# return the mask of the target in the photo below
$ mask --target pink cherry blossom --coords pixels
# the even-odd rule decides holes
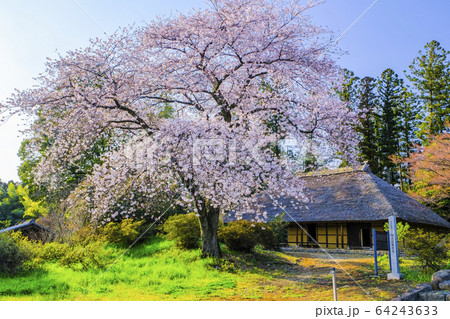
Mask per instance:
[[[82,157],[101,136],[109,136],[110,150],[103,155],[104,164],[95,166],[93,173],[85,178],[69,199],[91,201],[86,207],[95,221],[109,213],[121,197],[137,204],[117,209],[117,213],[131,218],[137,209],[143,209],[133,198],[135,192],[143,193],[150,202],[160,191],[175,195],[173,201],[197,213],[202,226],[204,255],[220,256],[217,234],[219,215],[225,211],[254,212],[256,221],[262,218],[258,199],[261,194],[269,194],[275,199],[285,195],[302,200],[302,185],[289,162],[274,155],[269,146],[287,136],[296,139],[301,144],[314,134],[314,138],[323,140],[340,150],[350,150],[356,141],[351,127],[357,118],[334,93],[333,88],[341,82],[341,71],[327,53],[329,34],[311,22],[305,13],[316,4],[313,0],[302,6],[295,1],[273,0],[210,0],[209,8],[152,21],[142,28],[121,30],[106,40],[94,39],[88,48],[71,51],[57,59],[48,61],[45,73],[40,76],[38,87],[16,93],[2,106],[8,114],[16,112],[38,113],[42,121],[35,121],[30,130],[37,137],[47,137],[52,141],[48,152],[41,159],[35,171],[37,181],[54,188],[62,184],[62,171]],[[268,124],[275,116],[282,131],[272,131]],[[168,109],[171,115],[162,116]]]

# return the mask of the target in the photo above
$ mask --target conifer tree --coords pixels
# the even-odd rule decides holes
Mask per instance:
[[[391,69],[386,69],[377,80],[370,77],[358,78],[352,71],[344,70],[344,78],[342,87],[337,92],[342,100],[347,102],[350,110],[359,112],[360,116],[358,125],[353,128],[359,135],[358,154],[361,162],[368,162],[373,173],[392,184],[399,183],[402,190],[411,183],[406,174],[408,165],[404,160],[412,150],[413,143],[418,141],[415,137],[415,117],[417,113],[417,104],[414,100],[413,95],[404,84],[403,80]]]
[[[357,96],[358,94],[357,89],[357,85],[360,80],[360,78],[356,76],[352,71],[347,69],[343,69],[343,78],[340,89],[336,89],[336,91],[342,101],[348,102],[348,107],[352,110],[356,109],[355,101],[357,101]]]
[[[412,93],[407,86],[403,86],[402,89],[398,111],[398,118],[397,122],[399,131],[398,149],[394,161],[398,166],[399,181],[401,190],[406,190],[411,184],[411,179],[408,177],[409,163],[404,160],[408,158],[413,150],[413,145],[418,142],[416,136],[416,122],[415,118],[417,114],[417,103],[416,103]]]
[[[365,77],[358,81],[358,90],[357,96],[358,102],[358,107],[362,112],[360,120],[360,124],[355,130],[360,134],[359,153],[359,158],[363,161],[367,161],[373,172],[378,175],[381,171],[379,155],[377,126],[379,126],[379,119],[377,109],[377,99],[375,91],[376,82],[374,78],[369,77]]]
[[[410,73],[407,77],[412,83],[416,90],[413,95],[418,101],[420,105],[420,110],[417,117],[419,121],[417,133],[417,136],[425,146],[432,135],[439,134],[445,131],[445,122],[450,120],[450,62],[448,59],[449,52],[442,48],[439,42],[433,40],[425,45],[425,52],[419,51],[419,57],[415,58],[409,67]]]
[[[379,148],[380,164],[382,168],[381,176],[389,183],[394,184],[397,182],[396,169],[396,165],[391,158],[399,153],[400,144],[401,100],[403,82],[393,70],[389,68],[383,71],[377,82],[377,90],[380,106],[380,118],[378,130],[379,130],[379,138],[378,142]]]

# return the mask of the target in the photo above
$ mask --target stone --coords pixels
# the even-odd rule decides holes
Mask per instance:
[[[441,283],[440,279],[437,279],[430,282],[431,287],[432,285],[432,290],[439,290],[439,284]]]
[[[439,284],[439,289],[442,290],[450,290],[450,280],[446,280],[448,281],[444,281],[440,283]]]
[[[448,293],[444,291],[432,291],[430,292],[424,292],[419,294],[418,297],[419,297],[418,300],[421,301],[445,301],[447,297]]]
[[[432,275],[432,280],[439,280],[440,282],[450,280],[450,269],[443,269],[445,270],[440,270],[436,272]]]
[[[404,278],[404,275],[400,273],[388,273],[387,275],[387,279],[390,280],[399,280]]]
[[[432,288],[430,284],[420,284],[415,288],[396,298],[392,299],[392,301],[415,301],[417,300],[420,293],[424,293],[432,290]]]

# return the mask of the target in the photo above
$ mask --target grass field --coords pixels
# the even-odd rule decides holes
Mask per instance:
[[[250,254],[225,252],[225,258],[219,261],[208,258],[202,259],[200,250],[178,250],[171,241],[155,238],[132,248],[115,263],[103,269],[73,270],[54,263],[45,263],[42,269],[11,277],[0,277],[0,300],[332,300],[330,268],[335,266],[338,271],[338,294],[340,300],[388,300],[409,289],[421,281],[428,281],[428,277],[419,277],[410,271],[410,280],[397,282],[387,281],[384,276],[377,278],[371,276],[373,261],[369,256],[339,256],[336,261],[344,268],[348,275],[332,261],[322,254],[268,252],[260,250]],[[125,250],[117,248],[112,252],[118,257]],[[386,265],[382,261],[381,270],[386,272]],[[410,264],[404,264],[406,269],[412,269]]]

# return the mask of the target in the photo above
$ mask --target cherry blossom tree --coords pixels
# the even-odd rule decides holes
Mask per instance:
[[[107,136],[111,147],[102,155],[102,163],[94,165],[92,173],[86,176],[70,198],[81,198],[94,220],[111,220],[118,217],[130,217],[146,203],[133,197],[138,193],[150,201],[161,192],[173,195],[173,202],[188,207],[199,216],[202,230],[203,256],[221,256],[217,233],[220,214],[226,211],[254,212],[256,220],[265,216],[257,200],[264,194],[275,201],[281,196],[289,196],[300,201],[302,185],[289,163],[273,153],[271,146],[284,137],[295,138],[301,143],[313,134],[315,139],[322,139],[340,149],[351,149],[355,144],[352,127],[357,118],[335,94],[333,89],[341,80],[341,71],[327,53],[330,44],[328,32],[312,24],[305,12],[317,4],[311,1],[304,5],[282,0],[210,0],[208,8],[166,18],[159,18],[140,28],[122,30],[105,40],[94,40],[88,48],[69,52],[55,60],[48,61],[46,72],[39,78],[40,84],[32,89],[15,93],[3,106],[9,112],[38,113],[41,120],[34,123],[30,129],[50,142],[47,151],[35,168],[36,179],[52,188],[62,184],[60,172],[81,159],[98,140]],[[270,124],[275,118],[281,130],[273,130]],[[128,204],[117,205],[119,199]]]

